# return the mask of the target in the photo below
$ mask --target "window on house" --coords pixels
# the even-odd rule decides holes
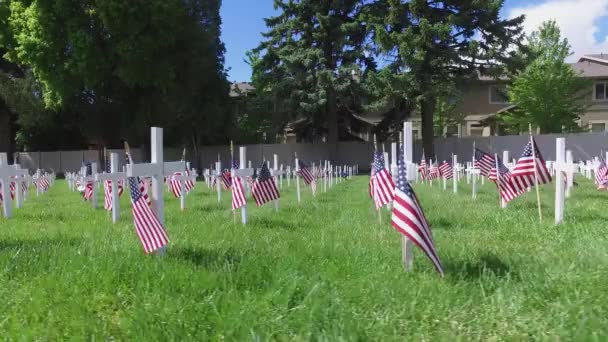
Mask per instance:
[[[608,82],[596,82],[594,85],[594,100],[599,101],[608,100]]]
[[[456,136],[458,135],[458,126],[456,125],[448,125],[446,129],[446,135],[447,137]]]
[[[508,104],[508,96],[506,86],[498,86],[494,85],[496,86],[490,86],[489,89],[490,92],[489,99],[490,104]]]
[[[606,124],[604,123],[592,123],[591,126],[591,131],[594,132],[604,132],[606,129]]]

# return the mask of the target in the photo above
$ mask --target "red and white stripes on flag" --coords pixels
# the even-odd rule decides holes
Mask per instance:
[[[130,188],[132,207],[132,211],[136,232],[144,249],[147,254],[155,251],[165,246],[168,242],[168,237],[163,226],[158,219],[148,204],[140,189],[142,188],[142,184],[137,177],[131,177],[128,179]]]
[[[608,185],[608,167],[605,161],[602,161],[598,166],[596,170],[595,171],[595,181],[598,190],[606,189]]]
[[[430,180],[436,179],[440,177],[440,172],[439,168],[435,162],[434,164],[431,160],[431,165],[430,170],[428,175],[428,179],[432,179]]]
[[[241,178],[237,177],[233,177],[231,182],[232,184],[231,188],[232,192],[232,211],[242,207],[246,205],[246,199],[244,190]]]
[[[188,193],[193,190],[196,184],[196,182],[195,178],[193,178],[185,181],[185,189],[187,193]],[[184,172],[186,176],[190,176],[191,175],[191,171],[188,170]]]
[[[406,178],[406,168],[402,151],[399,155],[397,182],[395,190],[392,213],[392,224],[395,229],[419,247],[431,261],[442,277],[444,273],[442,266],[436,250],[430,227],[424,214],[417,197]]]
[[[449,179],[453,178],[453,169],[450,163],[443,161],[440,165],[439,167],[439,171],[440,175],[446,179]]]
[[[171,192],[173,193],[174,197],[179,198],[181,195],[182,190],[181,188],[181,184],[179,180],[175,179],[175,177],[171,177],[169,181],[169,187]],[[181,172],[176,172],[172,175],[176,176],[180,176],[184,174]]]
[[[112,182],[111,180],[108,180],[104,181],[104,209],[111,211],[113,206],[112,189]],[[118,191],[118,197],[120,198],[124,190],[123,183],[122,181],[118,181],[117,187]]]
[[[316,179],[312,172],[311,171],[303,162],[299,161],[299,169],[298,173],[303,179],[305,183],[306,184],[311,186],[311,191],[312,189],[313,194],[316,193]]]
[[[376,209],[380,208],[393,200],[395,186],[391,175],[385,167],[384,154],[381,152],[374,152],[374,160],[372,168],[372,175],[370,181],[370,194],[373,198]]]
[[[418,169],[418,173],[419,171],[422,180],[426,180],[427,179],[429,175],[428,172],[427,163],[423,152],[421,159],[419,168]]]
[[[85,201],[89,201],[93,196],[94,190],[93,183],[91,182],[87,182],[85,186],[85,191],[84,189],[83,197]]]
[[[514,186],[519,190],[530,188],[535,186],[535,172],[537,175],[538,184],[545,184],[551,182],[552,178],[543,158],[535,143],[534,139],[531,136],[531,141],[527,143],[522,154],[511,173],[511,179]]]
[[[251,191],[255,201],[258,206],[260,206],[270,201],[274,200],[278,200],[280,196],[275,180],[271,177],[269,169],[265,161],[260,171],[259,175],[254,182]]]

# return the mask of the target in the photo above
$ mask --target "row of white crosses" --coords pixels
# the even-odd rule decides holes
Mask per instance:
[[[0,153],[0,183],[2,183],[2,196],[3,200],[2,202],[3,216],[6,218],[12,218],[12,201],[10,197],[10,186],[11,182],[15,182],[15,206],[20,209],[27,198],[27,191],[24,191],[23,182],[28,190],[30,182],[31,184],[32,179],[27,170],[21,169],[19,164],[9,165],[6,153]]]
[[[110,153],[110,173],[97,174],[94,170],[94,182],[100,182],[111,181],[112,211],[112,223],[118,223],[120,211],[118,187],[119,182],[125,180],[126,174],[125,172],[119,172],[119,157],[118,153]],[[94,192],[93,196],[95,202],[96,200],[96,190],[94,186]],[[125,181],[125,187],[127,184]],[[128,191],[127,189],[124,190]]]

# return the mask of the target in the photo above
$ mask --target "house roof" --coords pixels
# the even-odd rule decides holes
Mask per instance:
[[[255,92],[255,88],[251,83],[247,82],[235,82],[230,85],[230,89],[229,96],[232,97],[237,97],[245,95],[245,96],[249,93]]]

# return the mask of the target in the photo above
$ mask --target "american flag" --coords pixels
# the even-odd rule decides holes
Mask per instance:
[[[436,179],[440,177],[440,172],[439,168],[435,162],[434,164],[431,160],[431,165],[430,170],[428,175],[428,179]]]
[[[450,163],[444,161],[440,164],[439,169],[439,171],[442,177],[449,179],[453,178],[453,169]]]
[[[419,174],[420,172],[421,178],[422,180],[426,180],[428,177],[429,176],[427,166],[427,162],[425,158],[424,151],[423,151],[421,159],[419,168],[418,169]]]
[[[48,191],[50,184],[47,178],[43,176],[40,176],[34,183],[36,187],[37,188],[41,191],[45,192]]]
[[[400,151],[399,156],[397,183],[394,194],[394,199],[392,213],[392,224],[395,229],[406,237],[420,248],[431,261],[442,277],[444,275],[440,260],[437,254],[430,227],[424,214],[416,195],[413,190],[406,177],[406,167],[403,155],[403,151]]]
[[[257,205],[260,206],[270,201],[279,199],[280,196],[279,191],[273,178],[271,177],[269,169],[266,162],[263,161],[259,176],[255,180],[251,189],[252,193]]]
[[[16,185],[15,181],[11,181],[9,185],[9,191],[11,200],[14,200],[15,198],[16,189]]]
[[[104,180],[104,208],[109,211],[111,211],[113,206],[112,191],[112,180]],[[106,153],[105,164],[105,173],[111,173],[111,166],[109,158]],[[118,192],[118,196],[120,197],[124,190],[123,182],[118,180],[117,186]]]
[[[490,170],[488,178],[496,183],[499,193],[502,199],[507,203],[515,198],[519,196],[523,193],[525,189],[518,188],[517,184],[514,184],[511,178],[511,174],[508,168],[504,165],[499,156],[494,163],[498,165],[498,174],[497,171],[496,166]]]
[[[181,195],[182,191],[180,181],[176,179],[173,176],[181,176],[184,174],[181,172],[175,172],[172,177],[170,179],[169,184],[169,188],[172,193],[173,193],[174,197],[179,198]]]
[[[376,209],[377,209],[389,203],[393,200],[395,186],[391,175],[385,167],[384,154],[381,152],[374,152],[374,160],[372,174],[370,181],[370,192],[374,201]]]
[[[480,174],[484,176],[489,177],[491,168],[495,168],[495,161],[494,156],[481,150],[476,148],[474,157],[475,163],[474,167],[480,169]]]
[[[221,175],[221,177],[222,183],[225,189],[231,189],[231,184],[232,180],[231,177],[231,173],[229,170],[225,170]]]
[[[243,186],[242,179],[238,177],[234,177],[231,182],[232,200],[232,211],[242,207],[246,205],[246,201],[245,192]],[[239,164],[238,161],[233,159],[232,162],[232,170],[235,170],[239,168]]]
[[[90,200],[93,196],[94,192],[93,182],[89,181],[87,181],[85,187],[85,189],[83,195],[85,201],[86,201]],[[85,177],[93,176],[92,175],[92,167],[91,163],[87,163],[86,166],[86,172]]]
[[[601,163],[600,163],[595,171],[595,182],[598,187],[598,190],[602,189],[606,189],[608,185],[608,167],[605,161],[603,159]]]
[[[193,178],[189,179],[184,182],[184,186],[187,193],[191,192],[194,188],[196,184],[196,180],[193,176]],[[186,170],[185,173],[186,176],[189,176],[193,173],[189,170]]]
[[[519,189],[526,189],[535,185],[535,168],[538,175],[538,184],[545,184],[551,182],[552,178],[547,168],[544,160],[533,138],[531,138],[531,142],[527,143],[521,156],[517,162],[512,172],[511,178],[514,185]],[[534,160],[533,153],[535,154],[537,160]]]
[[[315,177],[308,167],[300,160],[298,160],[299,164],[299,169],[298,173],[303,179],[305,183],[306,184],[311,186],[312,193],[316,193],[316,179]]]

